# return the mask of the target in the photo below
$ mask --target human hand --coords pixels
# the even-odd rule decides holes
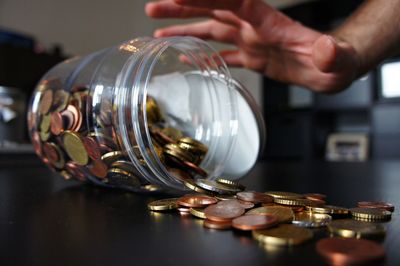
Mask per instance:
[[[157,2],[147,3],[145,11],[150,17],[159,18],[183,18],[206,17],[211,19],[199,22],[183,25],[177,25],[159,29],[154,33],[155,37],[180,36],[188,35],[207,40],[212,40],[235,45],[238,49],[221,51],[220,54],[229,66],[245,67],[259,72],[271,78],[284,82],[292,83],[307,87],[315,91],[329,93],[339,91],[347,87],[358,75],[359,61],[356,51],[350,44],[338,40],[332,36],[326,35],[306,27],[284,15],[261,0],[162,0]]]

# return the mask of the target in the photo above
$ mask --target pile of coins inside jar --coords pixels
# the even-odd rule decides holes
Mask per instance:
[[[162,189],[156,185],[151,184],[143,177],[131,161],[123,148],[121,137],[117,134],[113,116],[115,107],[110,100],[104,99],[96,105],[92,106],[92,98],[88,89],[84,86],[77,86],[68,91],[63,89],[60,81],[56,79],[42,80],[38,87],[40,98],[36,114],[30,114],[29,121],[32,142],[37,153],[47,165],[55,169],[66,179],[76,178],[81,181],[91,181],[97,184],[137,191],[156,191]],[[186,135],[180,130],[171,126],[166,122],[162,111],[154,98],[148,95],[146,103],[146,114],[153,146],[157,155],[172,177],[181,182],[193,182],[195,177],[207,177],[207,172],[200,165],[208,150],[206,145]],[[141,165],[147,165],[137,145],[132,148]],[[132,133],[129,138],[134,138]]]
[[[252,237],[265,247],[276,246],[294,246],[304,243],[313,239],[315,230],[323,228],[330,237],[319,239],[316,245],[317,252],[328,262],[334,265],[349,265],[373,262],[384,258],[385,252],[381,244],[377,242],[385,238],[386,230],[382,223],[390,220],[395,207],[391,204],[384,202],[358,202],[358,207],[350,209],[326,204],[326,196],[318,193],[300,194],[290,192],[272,191],[264,192],[246,191],[244,186],[236,182],[220,178],[215,181],[198,179],[193,182],[186,182],[185,185],[198,193],[185,195],[181,197],[162,199],[148,203],[148,210],[162,212],[172,211],[186,217],[192,216],[203,220],[203,226],[210,229],[223,230],[231,229],[251,232]]]

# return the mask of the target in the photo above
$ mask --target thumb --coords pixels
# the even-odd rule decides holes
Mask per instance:
[[[321,71],[326,73],[333,72],[340,72],[346,69],[352,68],[353,69],[357,69],[356,60],[356,53],[353,47],[348,43],[339,41],[333,37],[328,35],[321,35],[314,43],[312,49],[312,59],[316,67]]]

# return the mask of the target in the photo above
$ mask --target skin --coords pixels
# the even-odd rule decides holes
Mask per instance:
[[[303,86],[317,92],[332,93],[343,90],[355,79],[368,71],[381,61],[396,51],[400,38],[399,26],[400,22],[400,0],[368,0],[340,27],[328,35],[304,26],[281,13],[261,0],[163,0],[146,4],[145,10],[147,15],[154,18],[188,18],[207,17],[204,21],[188,24],[176,25],[160,29],[154,32],[154,37],[181,36],[193,36],[206,40],[212,40],[235,45],[236,49],[220,51],[220,54],[229,66],[242,67],[254,70],[274,79]]]

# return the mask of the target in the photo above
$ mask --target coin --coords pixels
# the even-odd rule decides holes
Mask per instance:
[[[372,241],[363,239],[343,238],[334,237],[332,238],[328,238],[322,239],[317,242],[316,249],[319,254],[323,257],[330,263],[334,265],[350,265],[370,263],[383,259],[385,256],[385,252],[383,247],[377,243]]]
[[[256,230],[252,232],[254,238],[260,242],[264,244],[270,245],[289,246],[298,245],[312,239],[313,233],[311,230],[304,228],[286,224],[281,224],[276,227],[268,229]]]
[[[216,182],[229,186],[230,186],[237,189],[242,190],[242,191],[246,189],[247,188],[243,185],[239,183],[232,180],[222,178],[218,178],[217,177]]]
[[[237,204],[215,204],[207,207],[204,211],[207,219],[215,221],[225,222],[233,219],[240,216],[245,212],[244,208]]]
[[[101,156],[101,160],[106,164],[109,165],[114,162],[118,160],[122,159],[126,156],[120,151],[111,151]]]
[[[101,158],[101,154],[99,145],[95,139],[91,137],[85,136],[87,137],[83,137],[82,140],[84,146],[87,152],[89,157],[94,160],[98,160]]]
[[[236,195],[215,195],[215,199],[216,198],[221,201],[232,200],[232,199],[236,199]],[[251,203],[250,201],[249,203]],[[253,205],[254,207],[254,204]]]
[[[104,162],[100,160],[93,160],[88,166],[90,172],[95,176],[100,178],[104,178],[106,177],[108,172],[108,168],[106,164],[104,164]]]
[[[164,199],[153,201],[147,204],[149,210],[156,211],[162,211],[176,209],[178,206],[177,202],[178,198],[167,198],[169,199]]]
[[[201,219],[206,219],[205,212],[204,214],[204,209],[200,208],[190,208],[190,213],[194,216]]]
[[[51,117],[50,118],[51,122],[50,129],[51,133],[55,135],[59,135],[63,130],[63,119],[61,114],[57,112],[53,112],[55,113],[51,113]]]
[[[206,228],[212,229],[223,230],[230,229],[232,225],[231,224],[231,220],[225,221],[216,221],[208,219],[205,219],[203,223],[203,226]]]
[[[196,185],[206,190],[217,193],[222,194],[234,194],[240,191],[239,189],[230,187],[223,184],[217,182],[213,180],[203,179],[196,179],[195,181]]]
[[[264,193],[271,196],[274,198],[291,199],[303,198],[304,197],[300,194],[291,192],[281,191],[269,191]]]
[[[293,206],[313,206],[313,202],[307,199],[297,198],[299,199],[293,199],[287,198],[289,199],[283,198],[274,198],[274,202],[278,204]]]
[[[131,188],[139,188],[141,184],[137,176],[136,176],[131,173],[118,168],[111,168],[108,170],[107,177],[108,183],[112,185],[123,186],[127,186]]]
[[[351,208],[350,211],[353,217],[369,220],[390,220],[391,218],[391,212],[386,210],[381,209],[367,208]]]
[[[88,154],[79,135],[77,133],[69,131],[65,131],[62,136],[63,136],[63,140],[64,148],[69,157],[79,165],[85,165],[88,163],[89,159]]]
[[[211,197],[206,195],[196,194],[192,194],[194,195],[188,194],[190,195],[186,195],[178,199],[177,203],[182,206],[196,208],[206,207],[206,206],[217,203],[219,201],[213,197]]]
[[[186,179],[181,180],[184,185],[188,188],[199,193],[201,193],[205,194],[209,193],[208,191],[201,188],[197,186],[197,185],[193,179],[188,178]]]
[[[304,227],[309,227],[313,228],[326,226],[327,225],[332,221],[332,217],[330,215],[326,214],[315,213],[307,212],[302,212],[300,213],[296,213],[292,222],[294,225]]]
[[[245,209],[250,209],[254,207],[254,203],[242,201],[235,199],[228,199],[217,203],[220,205],[225,205],[236,204],[244,208]]]
[[[59,112],[65,109],[68,103],[69,99],[69,93],[63,90],[56,90],[54,94],[52,95],[54,95],[52,103],[52,110],[55,112]]]
[[[290,222],[292,221],[294,217],[294,213],[290,208],[281,206],[263,206],[265,207],[261,207],[253,209],[247,212],[246,215],[254,215],[252,214],[259,215],[273,215],[277,217],[279,223],[283,223]]]
[[[193,181],[191,176],[186,172],[180,169],[176,168],[168,168],[168,170],[169,174],[178,180],[181,181],[189,180]],[[200,193],[202,193],[201,191]]]
[[[272,203],[274,199],[274,198],[270,196],[263,193],[252,191],[243,191],[245,192],[240,192],[236,194],[239,200],[251,202],[255,204],[262,203]]]
[[[327,197],[326,195],[318,193],[305,193],[307,194],[303,194],[302,196],[307,199],[314,200],[320,200],[325,201]]]
[[[178,207],[177,210],[181,216],[189,216],[190,214],[190,208],[184,207]]]
[[[39,113],[43,115],[47,114],[50,110],[52,104],[53,98],[53,91],[48,89],[49,90],[44,91],[44,92],[42,95],[39,105]]]
[[[188,170],[197,174],[203,177],[207,177],[208,174],[207,173],[204,169],[191,162],[187,161],[182,161],[182,165]]]
[[[385,236],[386,232],[385,228],[382,225],[373,223],[356,221],[349,219],[342,219],[340,220],[336,220],[331,222],[327,227],[330,233],[337,236],[349,238],[381,238]]]
[[[264,229],[274,226],[278,223],[278,219],[276,216],[270,215],[245,215],[236,218],[232,220],[232,227],[236,229],[247,231],[249,230]]]
[[[395,208],[393,204],[387,202],[377,201],[361,201],[359,202],[358,203],[358,207],[365,208],[373,208],[384,209],[393,213]]]
[[[319,213],[335,215],[347,215],[349,214],[349,210],[346,208],[330,205],[326,205],[322,207],[316,206],[306,206],[306,208],[307,210],[315,213]]]
[[[189,150],[191,152],[195,154],[205,155],[208,151],[208,147],[201,142],[189,137],[183,137],[178,140],[178,145],[183,149]]]
[[[49,132],[51,123],[51,118],[50,114],[46,114],[48,115],[43,115],[41,120],[40,127],[40,131],[43,132]]]
[[[164,135],[166,135],[174,141],[172,142],[174,142],[183,137],[183,133],[179,130],[173,127],[164,127],[166,128],[162,128],[161,131]]]

